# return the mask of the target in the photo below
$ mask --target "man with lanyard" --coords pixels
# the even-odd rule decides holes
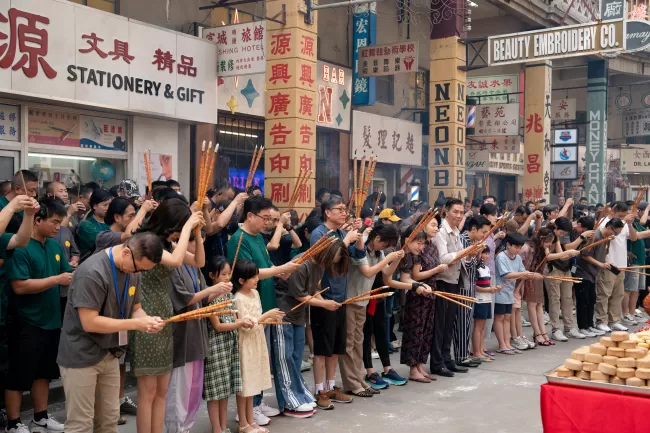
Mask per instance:
[[[646,284],[646,276],[629,272],[626,272],[624,279],[624,296],[622,306],[622,310],[623,316],[621,320],[624,325],[629,326],[633,326],[637,324],[635,317],[635,312],[640,290],[645,290]],[[646,259],[645,240],[641,239],[633,242],[628,240],[627,244],[628,252],[628,263],[632,266],[642,266],[646,264]],[[639,235],[647,230],[646,225],[650,208],[647,202],[641,202],[638,207],[633,224],[633,226]]]
[[[159,237],[149,232],[133,235],[126,243],[93,255],[76,270],[70,286],[70,301],[67,306],[58,352],[57,362],[60,368],[66,399],[67,418],[64,431],[71,433],[104,432],[118,433],[117,424],[119,414],[119,368],[118,359],[128,342],[127,331],[155,333],[162,329],[164,322],[158,317],[149,317],[141,307],[140,272],[152,269],[162,258],[163,246]]]
[[[352,402],[352,397],[345,395],[341,389],[335,386],[335,379],[338,356],[346,353],[347,332],[346,327],[346,309],[344,305],[336,311],[332,311],[319,307],[311,307],[311,325],[314,342],[314,359],[313,368],[317,403],[319,407],[326,410],[332,408],[328,401],[347,403]],[[325,235],[328,231],[333,230],[333,234],[342,240],[348,248],[351,257],[360,260],[364,258],[366,253],[362,241],[362,235],[359,230],[362,226],[362,219],[356,219],[350,232],[346,233],[340,229],[346,222],[347,216],[347,207],[340,196],[330,195],[321,202],[321,212],[323,223],[310,234],[310,242],[312,246]],[[321,280],[321,288],[329,287],[329,290],[321,295],[325,299],[341,303],[347,299],[347,275],[335,277],[325,272]],[[327,383],[322,383],[324,375]]]
[[[25,195],[32,198],[36,198],[38,185],[38,177],[28,170],[21,170],[12,177],[11,190],[4,196],[0,196],[0,210],[6,207],[12,200],[18,196]],[[23,216],[23,210],[14,213],[6,227],[5,232],[12,233],[17,233],[22,222]]]

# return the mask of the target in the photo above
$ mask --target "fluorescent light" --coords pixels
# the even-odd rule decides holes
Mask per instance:
[[[234,132],[229,131],[219,130],[219,134],[220,133],[231,135],[241,136],[254,138],[258,138],[258,136],[253,134],[249,134]]]
[[[97,159],[98,158],[88,157],[76,156],[64,155],[52,154],[32,153],[28,153],[28,156],[40,157],[49,158],[54,158],[71,160],[90,161],[96,161]]]

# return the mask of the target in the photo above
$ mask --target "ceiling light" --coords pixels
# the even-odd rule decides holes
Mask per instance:
[[[229,131],[219,130],[219,133],[224,133],[222,134],[241,136],[254,138],[258,138],[258,136],[253,134],[248,134],[235,132]]]
[[[32,153],[28,153],[28,156],[48,158],[54,158],[71,160],[90,161],[96,161],[97,159],[98,158],[88,157],[76,156],[64,155],[52,154]]]

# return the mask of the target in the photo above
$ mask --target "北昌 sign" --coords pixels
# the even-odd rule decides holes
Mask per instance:
[[[591,23],[503,35],[488,37],[488,53],[490,65],[508,64],[526,62],[534,60],[545,60],[609,52],[621,51],[625,49],[624,20]]]
[[[211,43],[192,36],[169,31],[67,1],[57,0],[6,0],[0,3],[0,91],[28,96],[162,116],[196,122],[216,123],[216,49]]]
[[[515,74],[510,75],[478,76],[471,77],[467,77],[467,97],[480,97],[478,102],[482,104],[499,102],[506,103],[518,102],[519,80],[519,76]]]
[[[480,105],[476,107],[476,123],[474,137],[489,136],[510,136],[519,134],[519,103],[512,104],[494,104]]]
[[[350,131],[350,120],[352,108],[351,100],[352,78],[352,70],[322,61],[318,61],[317,79],[318,89],[318,104],[317,125],[346,131]]]
[[[417,71],[418,67],[418,40],[413,41],[408,41],[378,46],[364,47],[359,50],[359,75],[363,77],[391,75],[402,73],[408,73]]]
[[[555,136],[554,143],[555,145],[559,145],[576,144],[577,142],[577,129],[556,129],[554,132],[554,138]]]
[[[266,43],[264,39],[266,34],[266,21],[259,21],[220,27],[203,29],[202,34],[203,38],[216,43],[218,51],[218,73],[219,77],[238,76],[261,73],[265,72],[266,66],[266,60],[265,53]]]
[[[379,162],[417,166],[422,165],[422,124],[368,113],[355,110],[353,114],[352,154],[361,157],[364,153],[367,155],[374,154]]]
[[[376,2],[367,4],[354,6],[353,23],[353,102],[354,105],[374,105],[376,97],[375,94],[375,84],[376,78],[372,77],[364,77],[360,75],[360,69],[359,52],[361,48],[373,45],[376,39]]]

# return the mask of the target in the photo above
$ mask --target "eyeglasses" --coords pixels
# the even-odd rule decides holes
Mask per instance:
[[[336,210],[341,212],[345,212],[347,211],[347,207],[333,207],[329,210],[333,211]]]
[[[140,272],[137,267],[133,253],[132,251],[131,253],[132,261],[134,269],[134,272],[132,273],[136,273]]]
[[[262,216],[258,214],[254,213],[250,213],[262,219],[265,223],[273,220],[271,216]]]

